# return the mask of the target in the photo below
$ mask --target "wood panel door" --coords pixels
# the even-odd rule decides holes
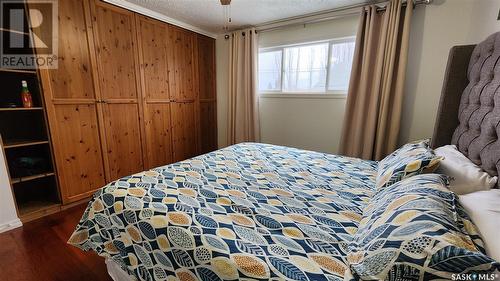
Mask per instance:
[[[198,67],[199,95],[199,101],[200,105],[199,116],[200,148],[200,153],[206,153],[217,149],[217,122],[216,99],[216,92],[215,45],[215,40],[211,38],[201,35],[197,35],[197,53],[198,57],[197,61]]]
[[[96,65],[89,4],[88,0],[59,0],[58,7],[60,16],[58,25],[59,31],[59,56],[57,69],[41,69],[40,73],[47,112],[51,137],[53,141],[55,160],[63,205],[88,197],[105,184],[105,178],[102,152],[98,126],[96,101],[97,93],[95,74],[94,70]]]
[[[212,151],[217,150],[218,146],[217,131],[217,122],[216,101],[204,101],[200,100],[199,130],[200,132],[200,153],[207,153]]]
[[[200,84],[199,92],[199,96],[200,100],[207,100],[214,101],[216,97],[216,87],[215,48],[215,39],[204,36],[197,34],[197,46],[198,66],[199,86]]]
[[[133,13],[129,11],[95,0],[92,8],[94,31],[94,37],[96,42],[100,96],[99,108],[102,117],[100,121],[104,142],[105,151],[104,158],[109,182],[127,175],[143,171],[142,134],[143,126],[141,126],[142,105],[140,103],[138,54],[136,43],[136,27]]]
[[[169,89],[168,54],[169,49],[168,32],[168,24],[137,15],[136,20],[139,51],[139,56],[141,71],[141,79],[144,114],[145,134],[145,142],[144,151],[146,160],[145,164],[147,169],[172,163],[172,142],[171,117]]]
[[[197,149],[196,144],[197,140],[195,114],[195,103],[191,102],[182,103],[176,102],[172,104],[172,129],[173,133],[172,137],[173,149],[173,157],[174,161],[179,161],[187,159],[196,155],[197,153]]]
[[[197,97],[196,88],[197,81],[195,81],[197,73],[196,72],[195,62],[196,34],[170,25],[168,32],[168,43],[170,46],[168,55],[169,67],[169,74],[170,98],[175,102],[194,102]]]
[[[82,103],[80,104],[56,104],[54,107],[54,117],[57,122],[52,126],[56,132],[53,136],[57,143],[56,147],[58,151],[56,159],[64,203],[70,203],[89,196],[105,184],[105,180],[100,138],[98,132],[98,125],[96,111],[96,105],[89,103]]]
[[[172,138],[173,160],[180,161],[197,155],[199,150],[198,113],[199,107],[197,57],[197,42],[195,33],[173,26],[169,26],[168,33],[168,43],[170,47],[168,52],[169,72],[169,83],[170,97],[172,101],[171,106]]]

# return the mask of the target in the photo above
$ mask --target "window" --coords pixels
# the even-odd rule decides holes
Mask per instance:
[[[348,39],[334,40],[317,43],[305,44],[283,47],[262,49],[259,54],[259,92],[310,93],[343,93],[347,92],[352,64],[355,43],[353,37]]]
[[[347,91],[349,84],[349,80],[352,67],[355,43],[354,41],[348,41],[346,42],[331,43],[331,47],[330,64],[329,73],[328,90],[337,91]]]
[[[282,54],[281,50],[279,51],[275,51],[265,52],[259,53],[259,91],[279,91],[281,88],[281,76]]]
[[[290,47],[284,49],[284,69],[283,73],[284,77],[283,86],[283,91],[288,92],[302,92],[307,91],[316,92],[320,92],[324,91],[327,71],[328,49],[328,43],[319,44],[304,46]]]

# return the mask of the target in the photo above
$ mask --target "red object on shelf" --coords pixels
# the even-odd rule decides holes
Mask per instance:
[[[32,108],[33,106],[32,96],[28,89],[27,84],[28,83],[24,80],[22,80],[22,89],[21,96],[24,109],[25,108]]]

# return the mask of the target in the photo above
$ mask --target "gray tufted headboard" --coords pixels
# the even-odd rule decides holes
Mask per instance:
[[[441,98],[432,141],[433,148],[448,144],[455,144],[460,151],[492,176],[498,176],[500,169],[500,142],[499,138],[500,132],[500,31],[490,36],[484,41],[475,46],[474,45],[453,47],[450,52]]]

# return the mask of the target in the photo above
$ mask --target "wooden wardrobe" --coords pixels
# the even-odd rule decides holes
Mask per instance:
[[[85,199],[106,183],[134,173],[186,159],[216,149],[215,56],[215,43],[214,39],[96,0],[59,0],[59,57],[57,70],[40,70],[50,130],[53,141],[55,160],[59,178],[62,201],[66,204]]]

